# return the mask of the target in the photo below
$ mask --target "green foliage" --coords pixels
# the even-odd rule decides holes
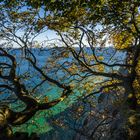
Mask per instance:
[[[28,0],[30,1],[22,0],[4,0],[0,2],[1,12],[1,17],[2,21],[1,37],[8,37],[9,40],[16,39],[20,40],[22,45],[30,38],[32,38],[32,34],[39,33],[45,29],[50,29],[56,31],[61,39],[61,44],[65,49],[62,51],[58,50],[58,55],[55,53],[48,62],[49,64],[50,72],[52,68],[59,71],[61,69],[64,74],[59,80],[62,80],[66,82],[70,81],[69,83],[72,89],[79,92],[80,96],[84,94],[88,98],[92,95],[104,92],[104,94],[100,94],[98,98],[98,103],[102,103],[106,97],[106,93],[116,93],[116,94],[111,101],[113,105],[120,105],[123,100],[121,94],[122,93],[126,99],[131,100],[131,104],[127,104],[129,112],[129,107],[137,110],[140,104],[140,77],[140,39],[140,12],[139,10],[140,4],[139,0],[132,0],[128,1],[124,0],[73,0],[69,1],[63,0]],[[117,50],[126,52],[126,57],[125,64],[115,61],[113,64],[108,62],[112,61],[114,54],[106,64],[104,56],[97,56],[96,53],[95,46],[99,46],[102,48],[107,45],[112,45]],[[12,37],[15,32],[15,26],[11,27],[11,23],[17,25],[16,30],[20,29],[26,31],[29,36],[24,41],[16,36]],[[67,59],[72,56],[72,62],[66,61],[67,65],[58,63],[63,59]],[[136,125],[134,115],[127,118],[131,124]],[[89,55],[84,49],[88,46],[93,53]],[[122,73],[115,67],[123,68],[123,70],[127,70],[127,74]],[[44,97],[44,102],[48,102],[48,97]],[[6,20],[4,19],[5,13],[8,15]],[[74,48],[79,47],[79,52]],[[37,48],[41,46],[36,43]],[[66,77],[70,77],[68,81]],[[75,85],[74,81],[78,81]],[[80,107],[80,111],[84,108]]]

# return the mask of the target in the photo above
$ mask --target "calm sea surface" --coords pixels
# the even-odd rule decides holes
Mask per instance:
[[[76,102],[78,97],[80,93],[75,89],[73,94],[71,95],[66,99],[65,100],[54,107],[48,110],[42,111],[37,112],[35,116],[25,124],[22,125],[18,127],[15,127],[15,130],[21,131],[25,132],[25,131],[30,133],[32,132],[36,132],[39,134],[44,133],[48,131],[53,129],[47,120],[49,118],[64,111],[64,110],[72,105],[72,103]],[[14,49],[10,51],[10,53],[15,55],[17,59],[18,66],[17,70],[17,74],[21,76],[25,74],[27,75],[27,80],[22,81],[27,87],[29,89],[31,88],[41,81],[40,75],[34,70],[28,62],[22,59],[22,55],[21,51],[17,49],[15,51]],[[46,83],[44,83],[36,92],[37,98],[40,99],[43,97],[47,96],[49,100],[52,100],[58,98],[61,94],[62,92],[63,91],[54,85]],[[119,60],[117,61],[123,61],[125,57],[125,53],[123,53],[117,52],[115,55],[115,50],[111,48],[107,48],[109,49],[103,50],[97,49],[96,54],[102,56],[106,59],[103,60],[106,62],[113,63],[113,61]],[[38,49],[34,49],[33,51],[37,59],[37,65],[41,67],[46,65],[46,60],[50,57],[52,52],[48,51],[41,51]],[[12,108],[16,110],[19,109],[19,110],[24,108],[21,107],[20,109],[19,104],[21,102],[15,102],[17,103],[11,105]],[[51,73],[48,73],[49,76],[55,79],[59,78],[59,74],[61,75],[64,73],[58,73],[58,77],[57,77]],[[6,95],[0,95],[0,97],[1,101],[8,95],[4,94]],[[112,58],[112,62],[111,61],[109,62],[109,60],[113,55],[115,56],[113,60]],[[3,61],[8,61],[0,57],[0,61],[5,62]],[[89,54],[91,54],[91,51],[87,49]],[[67,61],[71,61],[71,58],[68,58]],[[109,71],[108,67],[107,69],[106,67],[106,71]],[[0,84],[1,83],[4,81],[0,80]],[[116,69],[118,69],[117,66]],[[64,59],[63,62],[65,61]]]

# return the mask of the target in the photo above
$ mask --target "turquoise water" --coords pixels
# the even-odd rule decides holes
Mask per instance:
[[[34,117],[25,124],[21,125],[22,126],[14,127],[15,132],[16,131],[27,132],[31,133],[33,132],[37,132],[39,134],[44,133],[53,129],[47,120],[47,118],[49,118],[62,112],[68,107],[69,107],[76,101],[80,94],[81,93],[77,93],[79,92],[75,90],[69,97],[64,100],[53,107],[51,109],[42,111],[38,111]],[[60,89],[56,87],[52,89],[52,91],[46,93],[47,97],[49,97],[49,100],[52,100],[58,97],[60,97],[59,93],[60,94],[61,94]]]
[[[29,133],[36,132],[39,134],[40,134],[44,133],[53,129],[53,127],[49,124],[48,119],[54,115],[56,115],[63,111],[67,108],[71,106],[74,102],[76,102],[78,98],[86,93],[83,89],[79,90],[80,85],[78,82],[74,91],[73,89],[73,92],[69,97],[52,108],[48,110],[40,111],[38,111],[34,117],[26,123],[20,126],[16,127],[14,127],[14,131],[29,132]],[[28,80],[21,81],[27,86],[28,90],[29,89],[37,83],[41,81],[41,80],[34,70],[30,66],[27,62],[22,60],[23,59],[18,59],[18,56],[21,56],[21,52],[18,50],[14,50],[14,51],[10,53],[16,54],[18,63],[20,64],[18,70],[17,68],[17,73],[18,75],[22,75],[26,72],[30,72],[27,74],[31,75],[31,78],[28,78]],[[53,85],[46,83],[45,82],[36,92],[35,97],[43,101],[43,99],[46,95],[48,97],[49,101],[60,97],[62,92],[63,91],[59,88]],[[50,54],[49,52],[43,52],[39,53],[39,50],[35,49],[36,56],[39,62],[38,64],[40,67],[45,65],[46,60],[49,58]],[[24,104],[20,102],[17,102],[13,104],[12,103],[11,107],[14,110],[21,110],[24,108]],[[114,53],[113,50],[108,50],[110,51],[105,53],[102,53],[98,52],[98,54],[102,55],[106,58],[105,59],[104,61],[108,61],[111,56],[109,53],[109,52],[112,54]],[[125,55],[120,54],[121,56],[120,58],[118,54],[116,57],[116,59],[121,59],[123,60]],[[94,77],[94,80],[91,79],[93,83],[99,81],[97,80],[99,79]],[[50,72],[48,75],[52,76],[52,74]],[[106,71],[109,71],[109,68],[107,68]],[[1,98],[2,101],[2,95],[0,98]],[[55,76],[54,80],[56,78]],[[81,84],[82,86],[82,81]],[[20,107],[18,106],[21,105]]]

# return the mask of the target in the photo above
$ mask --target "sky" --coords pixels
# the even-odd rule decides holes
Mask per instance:
[[[41,34],[35,38],[35,42],[36,41],[39,43],[45,42],[47,39],[47,43],[52,43],[56,42],[56,40],[60,38],[56,33],[55,31],[51,30],[48,29],[47,31]],[[22,39],[22,36],[25,32],[21,30],[17,32],[17,36],[20,36]],[[42,18],[44,14],[44,11],[41,9],[39,13],[39,16]],[[14,44],[13,47],[13,48],[17,48],[20,46],[16,43],[12,43]],[[26,6],[22,8],[21,7],[20,11],[24,11],[28,9],[27,8]],[[86,40],[84,38],[84,41],[83,41],[86,46],[89,46]],[[97,29],[101,29],[101,26],[99,25],[98,24]],[[3,39],[1,42],[0,40],[0,44],[1,44],[5,41]],[[109,46],[108,42],[105,46]],[[44,45],[47,46],[47,44]],[[49,12],[48,13],[49,15]]]

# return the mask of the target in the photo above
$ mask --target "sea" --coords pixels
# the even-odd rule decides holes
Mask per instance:
[[[20,126],[13,127],[13,130],[16,131],[32,133],[34,132],[43,137],[46,133],[53,131],[54,131],[55,128],[49,123],[49,119],[57,115],[58,116],[68,108],[70,108],[73,104],[77,102],[80,94],[77,89],[74,89],[73,94],[71,95],[66,99],[53,107],[51,109],[42,111],[38,111],[33,118],[26,123]],[[16,73],[19,77],[21,77],[23,83],[29,91],[36,85],[41,82],[42,78],[38,72],[33,68],[29,62],[24,59],[23,59],[25,54],[23,54],[23,50],[20,48],[21,49],[16,49],[8,48],[10,49],[6,49],[9,53],[15,56],[17,62],[17,66]],[[48,67],[47,61],[51,58],[52,54],[56,53],[58,55],[62,50],[63,52],[63,48],[32,48],[31,51],[35,56],[37,60],[37,64],[40,68],[43,67],[43,71],[46,67],[46,71],[44,71],[50,77],[62,83],[68,83],[67,79],[65,77],[64,80],[60,80],[64,75],[63,71],[57,72],[54,73],[52,66],[49,71],[47,71]],[[53,84],[52,83],[44,82],[43,84],[36,89],[34,94],[31,95],[41,101],[43,101],[43,99],[47,97],[47,100],[50,101],[58,98],[61,96],[62,90]],[[96,52],[95,50],[97,56],[101,56],[105,59],[103,61],[109,63],[107,64],[112,64],[115,62],[124,63],[125,58],[127,53],[118,51],[111,47],[106,47],[108,48],[96,48]],[[12,103],[8,102],[7,103],[13,110],[18,111],[23,110],[25,106],[22,102],[17,100]],[[1,104],[5,102],[7,98],[10,98],[12,101],[12,97],[7,93],[8,94],[0,94],[0,100]],[[60,60],[59,63],[60,64],[64,63],[65,61],[70,62],[75,61],[72,56]],[[9,62],[11,61],[6,58],[0,57],[0,62],[4,62],[11,63]],[[92,53],[91,49],[87,47],[85,50],[88,55],[92,55]],[[110,68],[106,67],[106,72],[110,72]],[[120,68],[118,67],[114,67],[114,69],[118,70]],[[0,84],[1,83],[5,82],[1,79],[0,80]],[[79,52],[79,48],[75,48],[77,52],[78,50]],[[6,69],[5,73],[8,73]]]

